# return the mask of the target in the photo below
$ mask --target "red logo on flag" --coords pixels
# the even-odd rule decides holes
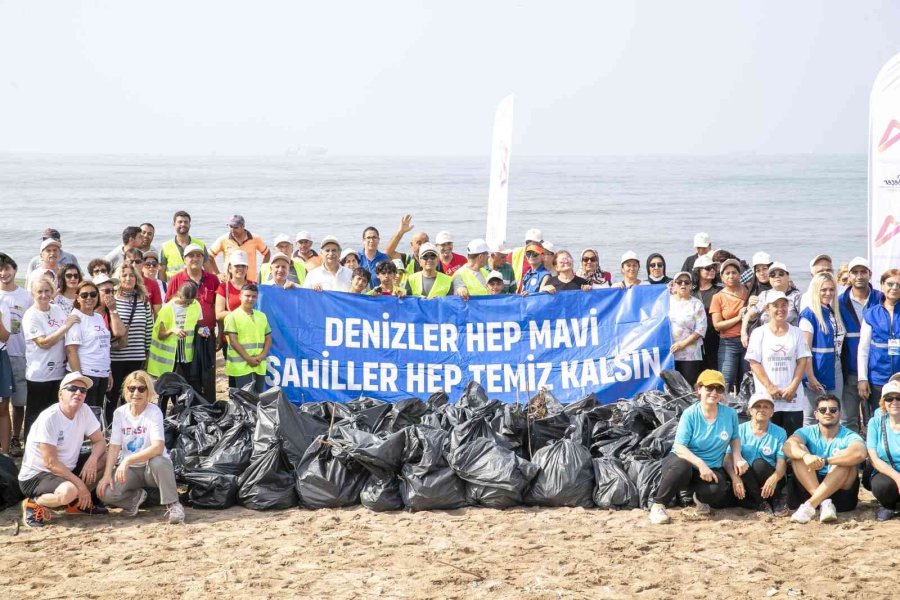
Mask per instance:
[[[878,150],[880,152],[884,152],[899,140],[900,140],[900,123],[896,120],[891,120],[886,129],[879,143]]]
[[[900,223],[892,215],[888,215],[885,219],[875,239],[875,247],[879,247],[886,243],[900,232]]]

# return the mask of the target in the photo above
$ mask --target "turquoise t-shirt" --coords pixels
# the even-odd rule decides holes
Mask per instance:
[[[818,424],[814,424],[796,430],[795,434],[803,441],[810,453],[825,458],[829,458],[838,452],[847,448],[854,442],[864,443],[861,437],[847,427],[840,425],[836,436],[830,440],[825,440],[822,435]],[[826,465],[817,472],[823,476],[828,473],[833,465]]]
[[[709,468],[718,468],[722,466],[725,452],[732,440],[739,438],[737,413],[734,409],[722,404],[718,405],[717,415],[714,423],[708,423],[701,412],[701,404],[698,402],[687,409],[681,416],[676,430],[675,443],[685,446],[693,453],[704,461]]]
[[[891,464],[886,453],[882,435],[882,423],[879,415],[871,418],[868,423],[867,428],[867,436],[866,445],[867,449],[875,449],[878,457]],[[885,428],[894,469],[900,471],[900,433],[894,431],[888,421]]]
[[[762,437],[758,437],[753,433],[750,422],[746,422],[739,425],[739,434],[741,442],[741,455],[750,464],[761,458],[774,467],[778,458],[782,459],[786,458],[783,452],[783,446],[787,438],[786,432],[782,427],[770,422]],[[725,453],[731,453],[730,445]]]

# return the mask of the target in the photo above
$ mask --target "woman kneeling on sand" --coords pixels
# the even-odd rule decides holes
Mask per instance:
[[[159,488],[161,504],[166,505],[169,523],[183,523],[185,518],[184,508],[179,503],[173,466],[164,444],[163,412],[149,401],[155,393],[151,378],[145,371],[133,371],[126,377],[121,392],[127,404],[120,407],[114,413],[108,455],[117,459],[107,461],[104,475],[97,487],[98,494],[107,504],[122,508],[124,516],[136,516],[141,505],[147,497],[146,487]]]

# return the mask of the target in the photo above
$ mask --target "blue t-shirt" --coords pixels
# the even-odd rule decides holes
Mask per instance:
[[[839,426],[838,432],[834,438],[830,440],[823,439],[819,424],[813,424],[796,430],[795,434],[803,441],[810,453],[824,458],[828,458],[847,448],[854,442],[865,443],[859,435],[843,425]],[[828,473],[833,465],[826,465],[817,472],[823,476]]]
[[[383,252],[377,251],[373,259],[369,260],[366,256],[364,251],[360,251],[358,254],[359,266],[369,271],[371,275],[369,289],[373,289],[380,285],[380,279],[376,276],[375,271],[376,266],[381,262],[390,260],[389,256]]]
[[[891,464],[886,453],[882,435],[882,423],[880,415],[874,416],[869,420],[867,427],[867,436],[866,445],[867,449],[875,449],[878,457]],[[900,433],[894,432],[889,422],[885,424],[889,448],[893,462],[892,467],[896,470],[900,471]]]
[[[739,434],[741,441],[741,455],[750,464],[761,458],[774,467],[777,459],[784,459],[783,446],[787,438],[786,432],[782,427],[770,422],[765,433],[761,437],[757,437],[752,430],[750,421],[739,425]],[[730,446],[725,453],[731,453]]]
[[[707,422],[701,411],[701,403],[698,402],[685,410],[681,416],[676,430],[675,443],[686,447],[710,468],[718,468],[722,466],[725,453],[731,441],[739,438],[739,432],[737,412],[732,408],[719,403],[715,421],[711,423]]]

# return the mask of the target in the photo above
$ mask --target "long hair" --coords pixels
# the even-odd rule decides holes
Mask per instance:
[[[60,273],[58,289],[59,293],[63,295],[70,289],[65,275],[67,271],[73,270],[78,273],[78,283],[72,286],[73,288],[80,284],[83,279],[83,275],[79,267],[74,264],[67,264],[61,269]]]
[[[97,303],[95,306],[95,312],[102,306],[99,289],[92,281],[82,281],[76,289],[76,296],[73,307],[80,311],[81,309],[81,301],[80,294],[84,288],[92,288],[97,294]]]
[[[830,308],[836,323],[836,329],[843,329],[843,325],[839,309],[836,305],[837,295],[837,286],[833,274],[826,272],[817,274],[813,278],[810,287],[810,308],[815,316],[822,334],[827,333],[828,329],[828,325],[823,315],[820,293],[825,283],[830,281],[834,285],[835,291],[835,297]]]
[[[135,276],[135,284],[134,288],[139,301],[146,301],[148,297],[142,274],[139,274],[133,265],[124,262],[118,266],[113,276],[112,277],[120,281],[123,271],[128,270]],[[116,285],[116,291],[121,290],[121,284]]]

